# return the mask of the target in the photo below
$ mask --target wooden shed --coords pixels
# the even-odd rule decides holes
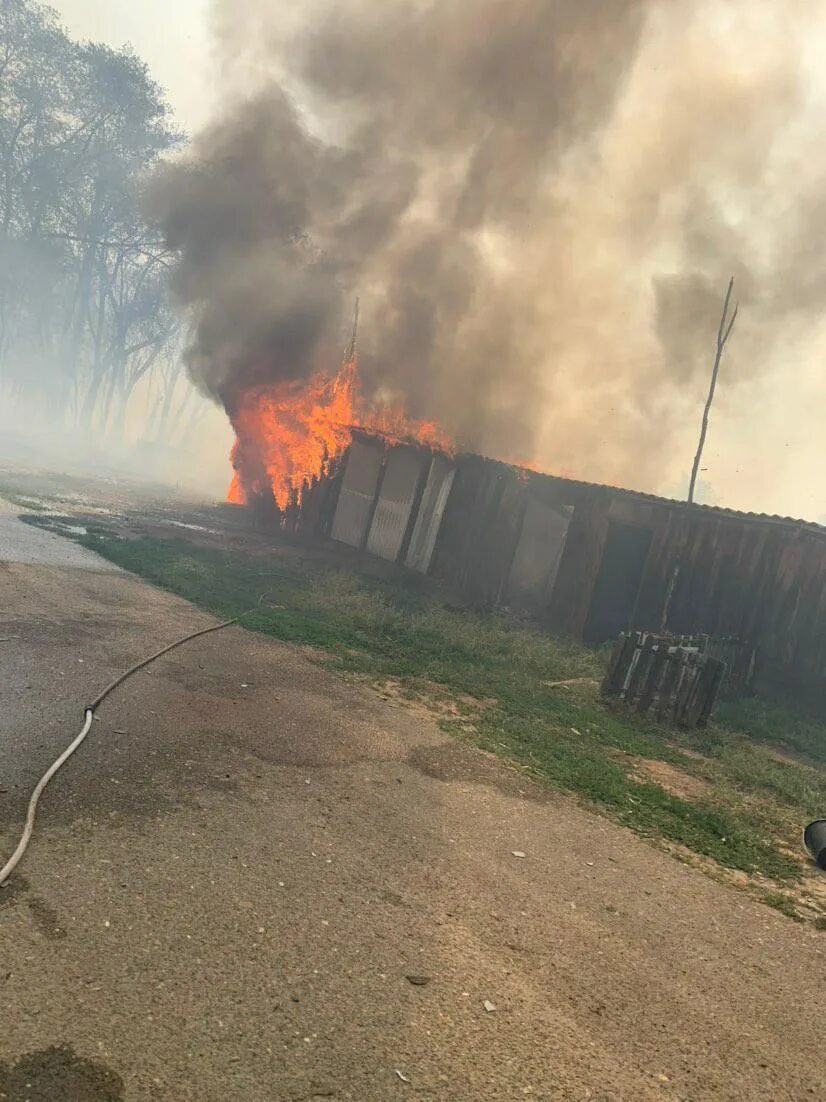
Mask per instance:
[[[556,633],[597,646],[630,629],[695,635],[701,633],[730,641],[751,683],[760,688],[798,692],[826,705],[826,528],[809,522],[684,503],[624,489],[541,474],[471,454],[453,458],[408,444],[396,445],[360,433],[324,491],[324,509],[310,508],[314,530],[443,580],[471,608],[505,607],[524,613]],[[307,500],[313,506],[320,496],[317,488]]]

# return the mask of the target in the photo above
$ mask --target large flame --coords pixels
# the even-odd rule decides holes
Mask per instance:
[[[270,491],[278,507],[282,510],[299,497],[305,486],[326,473],[331,463],[343,453],[351,441],[353,428],[361,428],[382,435],[394,441],[414,441],[452,454],[453,446],[449,436],[436,422],[410,420],[399,407],[360,409],[356,361],[344,362],[336,376],[317,375],[307,382],[285,382],[248,391],[243,395],[230,415],[237,437],[230,456],[235,472],[227,494],[227,501],[246,505],[254,496]]]

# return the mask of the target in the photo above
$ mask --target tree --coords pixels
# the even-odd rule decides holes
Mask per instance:
[[[128,49],[114,50],[101,44],[72,42],[58,25],[52,10],[32,0],[0,0],[0,381],[14,392],[36,398],[59,419],[115,428],[122,424],[124,407],[140,379],[173,350],[180,352],[174,336],[178,323],[167,299],[166,276],[172,261],[156,228],[145,220],[140,209],[140,186],[146,175],[183,138],[171,125],[169,108],[143,62]]]

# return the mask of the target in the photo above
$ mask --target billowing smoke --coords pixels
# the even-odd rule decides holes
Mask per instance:
[[[718,399],[722,421],[771,370],[782,335],[819,316],[825,288],[819,249],[806,249],[806,214],[822,201],[821,174],[799,160],[800,129],[807,126],[806,27],[818,16],[815,0],[772,4],[612,0],[314,0],[290,15],[264,0],[219,0],[214,15],[231,92],[222,116],[195,141],[188,159],[168,167],[151,188],[148,204],[182,257],[175,288],[200,319],[188,359],[194,381],[231,410],[246,388],[338,367],[354,296],[362,298],[361,371],[368,399],[404,402],[411,416],[439,419],[466,448],[574,471],[581,476],[663,490],[688,467],[724,288],[733,273],[741,310]]]

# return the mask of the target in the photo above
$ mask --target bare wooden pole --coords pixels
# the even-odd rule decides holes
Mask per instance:
[[[359,315],[359,298],[356,297],[355,302],[353,327],[351,339],[344,355],[344,363],[348,364],[355,363],[357,358],[357,346]]]
[[[731,317],[727,318],[734,281],[731,276],[726,293],[717,338],[716,350],[709,391],[703,414],[700,436],[697,451],[694,458],[687,498],[689,503],[693,503],[697,476],[707,433],[709,413],[714,397],[719,369],[723,349],[732,330],[738,311],[739,304],[735,304]]]

